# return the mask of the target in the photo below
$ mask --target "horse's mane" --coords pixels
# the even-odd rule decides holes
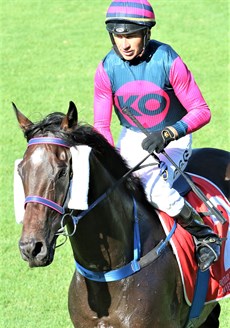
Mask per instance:
[[[27,140],[27,141],[34,137],[43,137],[52,135],[58,138],[61,138],[67,141],[71,146],[86,145],[92,148],[92,151],[99,160],[104,166],[109,169],[110,174],[117,180],[121,178],[130,169],[125,161],[114,147],[109,144],[105,138],[90,125],[85,123],[79,123],[69,130],[60,129],[60,126],[65,114],[59,112],[55,112],[48,115],[40,121],[28,126],[24,134]],[[145,198],[144,192],[140,180],[131,174],[126,180],[126,184],[127,188],[136,194],[136,193]]]

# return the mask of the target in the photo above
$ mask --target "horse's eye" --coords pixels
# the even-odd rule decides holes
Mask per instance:
[[[67,170],[68,169],[64,168],[60,170],[57,176],[58,180],[59,179],[66,176],[67,174]]]
[[[21,160],[17,167],[17,171],[20,176],[22,176],[22,162]]]

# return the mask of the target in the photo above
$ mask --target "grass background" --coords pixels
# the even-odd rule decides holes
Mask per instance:
[[[27,328],[31,327],[50,328],[54,327],[67,328],[72,327],[67,310],[67,298],[68,286],[74,269],[74,265],[69,243],[57,250],[53,264],[46,268],[29,269],[26,263],[21,260],[17,245],[22,227],[14,222],[13,198],[13,167],[15,159],[22,157],[26,144],[18,127],[11,106],[12,100],[31,119],[36,121],[52,111],[66,111],[70,100],[75,101],[79,110],[80,120],[92,123],[93,85],[93,78],[97,64],[111,47],[109,39],[104,27],[105,13],[110,1],[106,0],[89,0],[85,1],[75,0],[0,0],[0,46],[1,53],[0,70],[1,74],[0,97],[0,224],[0,270],[1,278],[0,301],[0,327],[9,328]],[[182,57],[192,71],[212,112],[212,122],[194,135],[194,147],[214,147],[229,150],[229,0],[177,0],[162,0],[153,2],[158,25],[152,30],[152,38],[171,44]],[[230,301],[222,301],[221,327],[230,327],[229,309]],[[116,138],[119,128],[118,123],[113,119],[113,131]]]

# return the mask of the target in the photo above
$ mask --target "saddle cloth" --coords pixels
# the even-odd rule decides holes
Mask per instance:
[[[197,175],[190,175],[193,181],[203,192],[212,203],[222,214],[227,221],[227,222],[222,225],[213,215],[203,217],[204,223],[208,225],[222,238],[227,238],[222,243],[221,250],[221,254],[218,260],[210,267],[210,279],[205,304],[225,298],[230,297],[230,229],[229,225],[230,211],[230,205],[228,201],[221,191],[211,182]],[[178,263],[183,284],[185,298],[188,305],[191,306],[193,298],[198,268],[195,256],[195,248],[192,236],[178,224],[177,228],[170,242]],[[186,196],[187,201],[200,213],[208,212],[208,209],[202,201],[195,195],[193,191],[190,191]],[[174,220],[165,213],[158,211],[159,217],[165,232],[167,236],[173,225]]]

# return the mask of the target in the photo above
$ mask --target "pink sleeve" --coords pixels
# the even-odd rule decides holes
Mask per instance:
[[[200,90],[197,85],[192,74],[185,65],[180,57],[177,57],[174,61],[170,70],[170,82],[178,99],[187,111],[187,114],[180,120],[188,125],[187,133],[193,132],[199,129],[210,121],[211,117],[211,113],[208,106],[203,97]]]
[[[95,129],[103,135],[107,139],[110,144],[114,146],[114,143],[110,128],[111,124],[112,112],[113,105],[111,85],[109,78],[103,67],[102,61],[98,67],[96,71],[94,83],[94,125]]]

